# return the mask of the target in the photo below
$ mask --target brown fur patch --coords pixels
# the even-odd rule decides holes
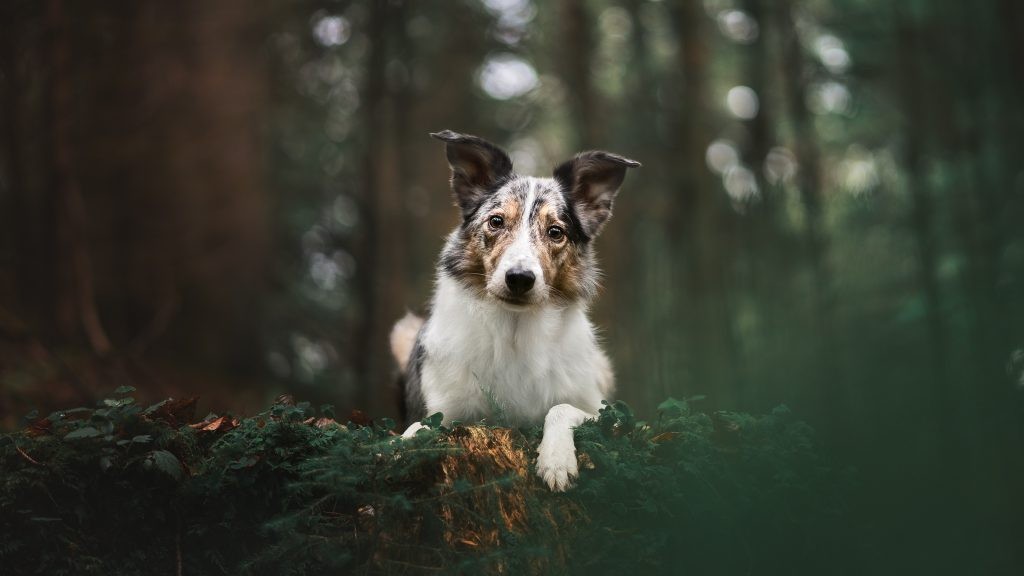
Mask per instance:
[[[483,251],[481,255],[481,263],[486,277],[482,279],[485,283],[498,265],[505,252],[515,239],[515,232],[523,215],[523,207],[521,201],[517,198],[508,198],[498,207],[487,212],[480,225],[478,234],[481,234]],[[496,230],[490,228],[488,221],[493,215],[500,215],[504,220],[504,226]]]
[[[460,276],[465,283],[472,287],[482,291],[486,289],[487,275],[484,265],[484,257],[485,253],[483,247],[477,242],[470,241],[465,244],[465,249],[460,258],[458,268]]]
[[[535,240],[539,246],[538,254],[544,274],[545,281],[551,289],[553,297],[564,300],[574,300],[582,296],[583,262],[579,247],[570,242],[567,236],[556,242],[548,237],[548,229],[556,225],[567,231],[569,224],[560,220],[555,207],[548,202],[540,207],[537,216],[537,222],[534,228]]]
[[[579,299],[585,295],[584,284],[584,270],[578,248],[570,244],[564,251],[560,258],[561,262],[555,269],[554,273],[549,283],[556,297],[569,301]]]

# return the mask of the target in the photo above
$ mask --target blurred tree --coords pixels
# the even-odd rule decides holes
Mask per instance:
[[[260,62],[233,48],[257,27],[259,14],[236,4],[196,5],[196,17],[179,27],[159,3],[143,3],[123,12],[110,5],[79,5],[53,0],[43,5],[16,2],[6,7],[5,21],[21,23],[7,41],[8,62],[20,73],[5,76],[14,114],[7,128],[7,157],[20,185],[4,187],[4,197],[17,208],[4,214],[9,229],[16,230],[16,301],[5,306],[24,328],[24,336],[57,356],[64,347],[84,345],[96,362],[58,361],[59,380],[78,382],[80,394],[109,384],[109,379],[144,379],[155,387],[195,388],[222,372],[244,373],[261,352],[256,330],[267,243],[266,197],[262,190],[259,118],[265,112],[264,77]],[[161,365],[159,378],[136,362],[158,338],[161,344],[152,362]],[[189,43],[191,52],[178,49]]]
[[[783,401],[812,423],[840,456],[862,467],[870,495],[860,508],[881,526],[877,553],[892,571],[998,570],[1024,563],[1010,535],[1022,533],[1019,448],[1024,432],[1024,175],[1017,159],[1024,135],[1022,96],[1024,7],[1010,0],[978,4],[916,0],[888,6],[875,0],[456,0],[304,0],[297,2],[76,2],[11,0],[0,8],[0,422],[12,427],[30,406],[68,405],[125,382],[153,396],[202,392],[211,405],[244,410],[282,392],[378,414],[394,413],[386,333],[404,308],[422,311],[427,304],[443,237],[458,221],[447,187],[448,170],[442,150],[426,133],[446,128],[482,135],[509,148],[518,169],[540,176],[581,148],[607,148],[642,161],[617,201],[615,219],[597,242],[607,291],[594,305],[619,377],[619,396],[647,414],[666,396],[707,395],[707,409],[762,411]],[[942,549],[956,561],[915,550]]]

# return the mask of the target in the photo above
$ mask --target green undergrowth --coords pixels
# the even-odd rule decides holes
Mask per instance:
[[[212,415],[195,422],[194,399],[167,401],[144,409],[133,401],[130,389],[122,389],[99,407],[30,416],[25,430],[0,436],[0,565],[4,574],[425,574],[429,573],[582,574],[743,574],[854,573],[861,536],[848,520],[852,473],[827,465],[810,429],[781,407],[762,417],[736,413],[703,414],[681,400],[667,400],[649,422],[639,422],[625,404],[613,403],[575,433],[581,467],[578,484],[566,494],[549,493],[532,471],[540,431],[457,426],[426,431],[407,441],[397,440],[389,420],[364,425],[336,422],[330,409],[284,402],[248,419]]]

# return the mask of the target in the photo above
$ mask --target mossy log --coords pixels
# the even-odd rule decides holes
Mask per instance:
[[[610,405],[576,433],[581,475],[575,488],[564,494],[551,494],[532,472],[540,431],[475,425],[435,429],[403,442],[394,435],[391,421],[340,424],[328,408],[316,413],[307,405],[283,401],[262,414],[247,419],[211,415],[195,423],[193,399],[167,401],[143,410],[123,390],[98,408],[69,410],[41,418],[33,414],[24,430],[0,436],[0,509],[0,562],[5,574],[366,574],[474,573],[527,574],[679,573],[718,574],[843,572],[841,558],[852,555],[844,504],[852,475],[824,465],[809,429],[782,408],[760,417],[734,413],[702,414],[683,401],[665,401],[652,422],[637,421],[624,403]]]

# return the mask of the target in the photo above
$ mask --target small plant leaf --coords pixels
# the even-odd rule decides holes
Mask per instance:
[[[671,397],[660,403],[656,409],[660,412],[665,412],[672,416],[686,414],[689,410],[688,402],[685,400],[679,400]]]
[[[441,412],[437,412],[423,419],[420,423],[431,428],[439,428],[443,421],[443,415]]]
[[[145,465],[150,468],[154,468],[166,474],[175,480],[180,481],[184,475],[184,471],[182,466],[177,457],[172,453],[166,450],[157,450],[150,452]]]
[[[86,426],[73,431],[67,434],[64,438],[67,440],[72,440],[96,437],[102,435],[100,431],[94,427],[90,426]]]

